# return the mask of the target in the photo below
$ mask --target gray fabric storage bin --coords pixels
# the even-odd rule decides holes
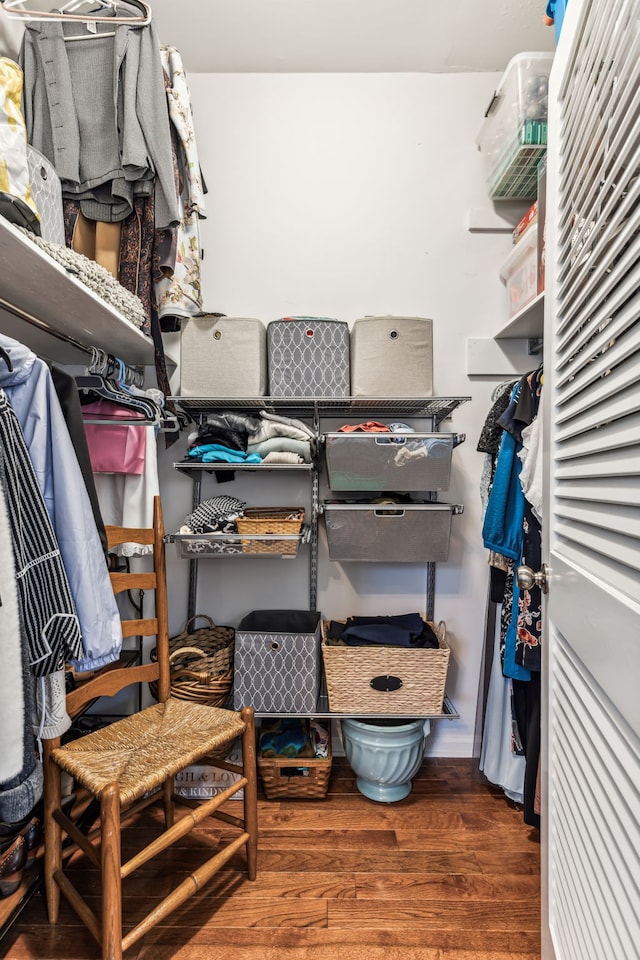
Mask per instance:
[[[290,611],[262,610],[252,612],[242,619],[236,631],[234,661],[234,710],[250,704],[256,711],[276,713],[314,712],[317,708],[321,674],[321,615],[314,611]]]
[[[291,317],[269,322],[267,329],[267,339],[269,394],[275,397],[348,397],[350,393],[350,344],[348,323],[330,318],[306,317]]]
[[[332,490],[431,491],[448,489],[450,481],[452,449],[461,441],[459,435],[450,433],[393,432],[385,434],[331,432],[325,435],[325,454],[329,485]]]
[[[329,556],[332,561],[400,562],[422,563],[448,560],[452,513],[462,512],[462,507],[432,502],[420,503],[384,505],[378,504],[325,503],[324,507]]]
[[[183,320],[181,337],[180,392],[181,396],[200,397],[257,397],[266,395],[267,381],[266,344],[266,328],[260,319],[204,315]]]
[[[356,320],[351,331],[351,389],[353,397],[427,397],[433,395],[433,365],[432,320],[414,317],[381,316],[377,317],[367,317]]]

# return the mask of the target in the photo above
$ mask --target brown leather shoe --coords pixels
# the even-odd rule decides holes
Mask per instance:
[[[11,845],[17,836],[23,836],[26,844],[28,867],[34,861],[43,838],[42,819],[35,815],[14,823],[0,821],[0,855],[4,853]]]
[[[27,860],[27,850],[24,836],[19,835],[0,857],[0,897],[4,898],[10,896],[19,887]]]

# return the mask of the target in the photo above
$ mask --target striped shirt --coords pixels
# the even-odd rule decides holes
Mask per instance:
[[[80,628],[59,548],[29,456],[20,425],[4,391],[0,389],[0,479],[5,493],[9,515],[14,554],[18,595],[32,673],[36,676],[45,676],[62,668],[66,660],[81,658],[83,653]]]

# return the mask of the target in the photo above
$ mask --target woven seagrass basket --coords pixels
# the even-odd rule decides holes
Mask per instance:
[[[224,707],[233,684],[233,669],[235,629],[228,626],[218,626],[208,615],[196,615],[188,620],[183,631],[169,640],[169,654],[171,665],[171,697],[212,706]],[[208,621],[209,626],[193,629],[193,624],[198,618]],[[157,682],[150,682],[149,687],[154,699],[158,697]],[[153,648],[150,655],[152,662],[157,659],[157,650]]]
[[[243,516],[238,518],[236,522],[238,533],[261,537],[278,535],[299,536],[304,519],[304,509],[296,507],[257,507],[255,508],[245,508]],[[298,539],[271,539],[267,540],[253,539],[242,539],[242,553],[276,554],[283,555],[296,555],[298,548]]]
[[[439,648],[411,648],[392,646],[365,646],[351,647],[328,640],[326,622],[322,621],[322,653],[330,711],[343,713],[395,715],[416,714],[438,714],[442,712],[450,652],[446,639],[446,627],[444,622],[429,624],[438,638]]]
[[[316,758],[258,757],[257,764],[263,783],[264,791],[267,799],[297,798],[306,799],[323,799],[327,794],[332,765],[331,737],[329,738],[327,758]]]

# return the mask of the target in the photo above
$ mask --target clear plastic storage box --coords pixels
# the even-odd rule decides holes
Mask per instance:
[[[536,197],[537,177],[537,164],[547,149],[548,83],[553,57],[553,53],[523,52],[511,59],[490,103],[476,141],[483,155],[489,195],[496,199],[519,198],[532,200]]]
[[[526,232],[514,247],[501,267],[500,275],[506,287],[508,304],[509,318],[513,317],[538,295],[538,225],[534,224]]]

